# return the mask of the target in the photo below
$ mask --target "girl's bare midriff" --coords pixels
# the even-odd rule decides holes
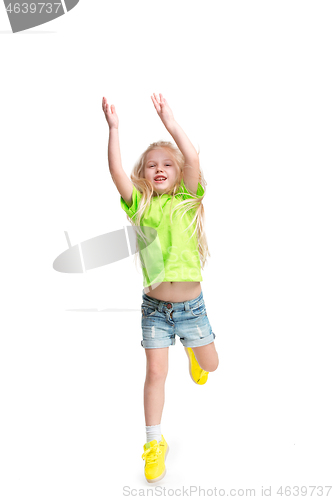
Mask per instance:
[[[182,302],[186,301],[191,300],[199,296],[201,292],[201,282],[161,282],[158,286],[153,289],[150,287],[144,289],[144,293],[150,297],[154,298],[158,300],[166,301],[171,302]]]

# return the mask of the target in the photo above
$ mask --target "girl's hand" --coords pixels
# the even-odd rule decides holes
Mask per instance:
[[[113,105],[109,106],[105,97],[103,97],[102,104],[102,108],[104,112],[105,116],[105,117],[110,128],[114,128],[118,129],[119,121],[118,117],[115,110],[115,106]]]
[[[172,111],[166,100],[162,95],[163,94],[159,94],[159,98],[155,93],[151,97],[157,112],[165,126],[169,125],[175,121],[174,118]]]

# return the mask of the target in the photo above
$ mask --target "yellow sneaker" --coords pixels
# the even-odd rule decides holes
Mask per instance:
[[[201,368],[195,357],[194,353],[192,349],[188,347],[184,347],[187,355],[189,359],[189,369],[191,377],[194,382],[199,385],[202,385],[206,383],[208,379],[208,374],[210,373],[206,371]]]
[[[156,482],[160,480],[164,477],[166,473],[165,460],[169,450],[169,448],[162,434],[162,439],[159,443],[155,440],[149,442],[144,445],[144,452],[141,459],[145,459],[145,466],[144,470],[145,476],[147,481],[151,483]]]

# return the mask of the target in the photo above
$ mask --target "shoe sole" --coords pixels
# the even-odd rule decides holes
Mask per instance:
[[[205,385],[205,384],[207,381],[203,384],[199,384],[196,380],[195,381],[192,375],[191,368],[191,360],[188,352],[186,348],[187,347],[184,347],[185,349],[186,354],[189,360],[189,371],[191,378],[196,385]]]
[[[198,385],[196,381],[194,379],[192,375],[191,368],[191,360],[187,349],[186,348],[185,346],[184,348],[189,361],[189,371],[191,378],[195,384],[196,383]]]
[[[163,479],[166,473],[166,468],[165,466],[164,472],[158,477],[154,479],[147,479],[146,477],[147,482],[152,483],[154,483]],[[166,461],[167,456],[169,451],[169,447],[168,445],[164,460]]]

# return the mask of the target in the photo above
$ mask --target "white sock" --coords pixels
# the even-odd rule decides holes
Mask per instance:
[[[162,440],[160,424],[157,425],[147,426],[146,427],[146,437],[147,441],[145,442],[149,442],[155,439],[156,439],[158,443]]]

